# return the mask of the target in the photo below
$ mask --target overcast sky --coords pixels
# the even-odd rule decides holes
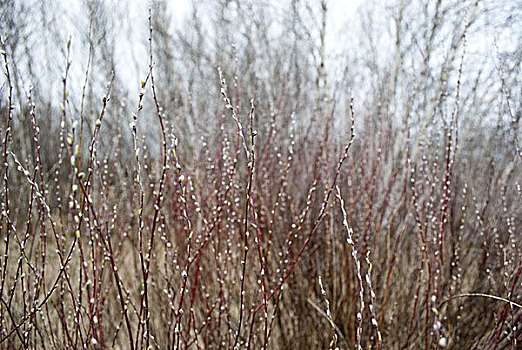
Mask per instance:
[[[139,90],[138,82],[143,79],[148,67],[148,60],[145,46],[139,47],[135,43],[145,43],[149,34],[147,20],[150,1],[128,0],[129,6],[124,9],[125,16],[115,21],[121,25],[119,35],[121,39],[116,42],[116,60],[119,68],[119,78],[131,86],[136,86],[132,90]],[[362,4],[364,0],[328,0],[326,47],[328,53],[335,52],[339,47],[337,40],[340,32],[346,31],[346,26],[355,15],[357,8]],[[190,13],[194,4],[198,4],[198,1],[186,0],[173,0],[168,2],[170,14],[173,18],[172,29],[178,29],[182,28],[184,20]],[[68,17],[73,21],[78,18],[85,17],[85,8],[82,4],[82,0],[60,0],[58,7],[68,11]],[[79,75],[84,74],[88,53],[75,51],[72,55],[74,65],[71,69]],[[77,22],[63,28],[63,34],[71,37],[78,50],[82,38],[78,38],[80,28]],[[116,11],[121,11],[121,2],[114,0],[107,0],[109,7],[114,7]],[[276,9],[279,2],[269,0],[270,6]],[[138,64],[131,64],[132,61],[139,61],[140,57],[147,60]],[[311,3],[319,7],[320,1]],[[129,49],[135,50],[130,53]],[[135,71],[139,68],[139,73]]]

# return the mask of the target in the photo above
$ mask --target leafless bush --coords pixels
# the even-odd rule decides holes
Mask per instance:
[[[520,39],[520,9],[512,2],[501,6],[491,1],[399,1],[391,7],[372,2],[359,9],[357,21],[349,22],[342,38],[332,40],[330,5],[325,1],[272,3],[236,1],[194,3],[180,28],[174,25],[175,11],[165,1],[153,1],[148,14],[129,15],[109,2],[92,1],[77,3],[81,19],[71,12],[60,19],[52,2],[2,2],[1,39],[4,79],[0,88],[1,134],[0,348],[147,348],[248,349],[269,348],[424,349],[451,348],[517,349],[521,341],[521,204],[520,40],[512,44],[496,35],[502,31]],[[133,44],[131,55],[121,53],[120,41]],[[62,27],[75,23],[70,39]],[[44,39],[40,49],[33,43],[39,34]],[[37,61],[39,49],[52,51]]]

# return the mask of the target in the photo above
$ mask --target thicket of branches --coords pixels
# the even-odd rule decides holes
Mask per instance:
[[[522,10],[516,1],[397,0],[384,5],[369,1],[338,29],[331,24],[343,14],[332,13],[328,1],[197,1],[179,24],[176,7],[165,1],[151,1],[149,10],[131,2],[79,1],[66,8],[55,1],[1,1],[0,33],[4,75],[0,88],[1,141],[0,348],[105,348],[282,349],[291,348],[392,349],[444,348],[517,349],[522,339],[521,219],[522,209],[522,91],[521,78]]]

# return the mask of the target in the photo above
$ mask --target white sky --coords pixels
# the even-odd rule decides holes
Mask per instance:
[[[354,16],[358,7],[365,1],[363,0],[327,0],[328,13],[326,42],[327,52],[334,52],[337,43],[338,34],[346,23],[347,19]],[[128,20],[135,24],[132,29],[134,33],[130,39],[135,41],[137,37],[142,43],[149,36],[146,21],[148,15],[149,1],[129,0],[130,6],[128,10]],[[167,3],[170,5],[170,14],[173,19],[172,29],[178,29],[182,24],[185,16],[189,15],[193,5],[199,2],[196,0],[173,0]],[[137,89],[139,80],[144,78],[144,74],[146,74],[148,61],[147,63],[138,65],[140,70],[139,74],[133,70],[127,70],[129,75],[125,77],[125,81],[131,84],[135,84]],[[126,45],[120,44],[116,52],[125,56],[130,53],[124,52]],[[137,52],[133,53],[136,57],[146,57],[146,52]],[[320,6],[320,0],[310,0],[310,3],[315,6]],[[273,6],[277,6],[277,0],[267,0]],[[117,0],[106,0],[113,3],[117,3]],[[124,63],[128,66],[129,62]],[[121,70],[120,73],[126,73]],[[210,2],[219,0],[211,0]]]

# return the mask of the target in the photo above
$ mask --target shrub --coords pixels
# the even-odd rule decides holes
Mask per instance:
[[[89,53],[82,80],[77,80],[72,55],[75,41],[67,41],[64,52],[65,69],[58,100],[40,84],[25,90],[21,83],[30,70],[18,67],[13,29],[22,28],[16,5],[7,4],[13,25],[3,27],[2,44],[5,77],[0,104],[2,115],[2,180],[0,345],[6,348],[241,348],[455,348],[516,349],[521,340],[521,204],[520,101],[516,57],[505,55],[495,70],[488,61],[473,69],[476,58],[465,44],[467,36],[479,35],[483,11],[476,3],[402,3],[392,9],[395,28],[393,54],[379,56],[378,24],[364,21],[366,16],[386,9],[361,10],[362,33],[370,39],[361,46],[362,63],[350,62],[337,80],[327,68],[337,64],[326,54],[327,3],[323,0],[317,8],[289,3],[294,48],[273,42],[270,8],[240,1],[217,5],[209,19],[195,11],[185,33],[172,39],[166,3],[156,2],[148,15],[148,68],[135,94],[118,73],[115,52],[111,52],[110,18],[101,3],[89,3]],[[101,70],[100,56],[113,62],[104,88],[91,71]],[[204,18],[216,26],[216,48],[206,41]],[[186,70],[178,70],[171,44],[179,44]],[[422,31],[415,15],[430,17],[430,28]],[[251,19],[253,23],[232,25],[239,19]],[[222,67],[208,67],[210,61]]]

